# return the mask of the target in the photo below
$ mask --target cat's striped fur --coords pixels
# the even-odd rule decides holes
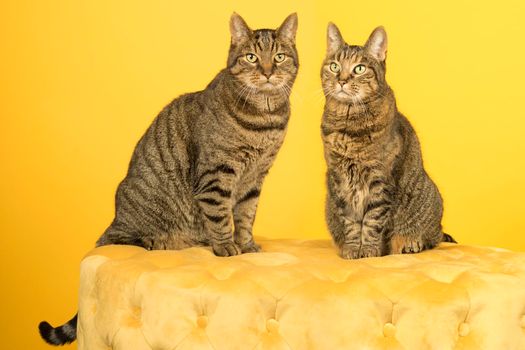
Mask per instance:
[[[393,92],[385,80],[387,39],[386,33],[382,27],[377,28],[364,46],[351,46],[345,43],[337,27],[333,24],[328,25],[328,48],[321,72],[326,101],[322,123],[322,135],[327,165],[327,187],[326,216],[329,229],[342,257],[347,258],[357,258],[379,256],[386,254],[416,252],[433,247],[443,240],[453,241],[452,237],[443,234],[441,224],[443,210],[442,199],[437,188],[424,169],[419,142],[415,132],[409,122],[397,109]],[[355,68],[359,65],[364,65],[366,69],[362,74]]]
[[[290,112],[289,95],[299,67],[295,41],[297,14],[290,15],[277,30],[264,29],[252,31],[238,14],[233,14],[230,23],[232,38],[227,65],[203,91],[184,95],[176,99],[163,109],[138,143],[132,157],[127,175],[118,188],[116,196],[116,214],[114,220],[97,242],[97,246],[116,244],[138,245],[150,249],[177,249],[194,246],[211,245],[216,255],[228,256],[261,250],[252,238],[252,227],[263,182],[284,139]],[[43,338],[51,344],[63,344],[75,340],[76,317],[64,326],[53,328],[46,322],[41,322],[40,329]],[[257,58],[253,63],[246,57],[251,53]],[[282,61],[276,61],[276,54],[285,54]]]

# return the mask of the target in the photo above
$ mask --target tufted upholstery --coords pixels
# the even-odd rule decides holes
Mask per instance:
[[[229,258],[216,257],[206,248],[194,248],[178,251],[147,251],[133,246],[108,246],[95,249],[86,256],[81,265],[78,341],[78,348],[82,350],[118,350],[281,349],[457,349],[496,350],[525,349],[525,253],[516,253],[500,249],[444,244],[437,249],[414,255],[401,255],[346,261],[338,257],[329,241],[259,240],[265,253],[247,254]]]

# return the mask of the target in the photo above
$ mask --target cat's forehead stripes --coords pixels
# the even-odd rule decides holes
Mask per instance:
[[[276,35],[275,31],[267,29],[263,29],[259,30],[255,30],[254,34],[252,46],[253,50],[257,53],[266,51],[275,52],[280,49],[280,45],[276,39]]]
[[[350,46],[345,44],[343,48],[335,55],[335,59],[340,62],[347,61],[351,63],[357,63],[363,61],[362,48],[358,46]]]

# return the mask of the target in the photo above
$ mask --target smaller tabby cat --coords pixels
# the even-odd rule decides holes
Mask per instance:
[[[297,14],[289,15],[278,29],[251,30],[239,15],[233,14],[230,21],[231,43],[226,68],[221,71],[204,90],[178,97],[165,107],[155,119],[135,148],[126,177],[119,185],[116,196],[116,214],[114,220],[98,240],[96,245],[123,244],[135,245],[150,249],[178,249],[195,246],[210,245],[217,256],[231,256],[260,250],[251,234],[260,192],[265,178],[283,142],[290,113],[289,95],[297,74],[299,64],[295,41],[297,26]],[[77,315],[63,326],[53,328],[48,322],[42,322],[39,327],[42,336],[49,344],[60,345],[71,342],[76,338]]]
[[[442,232],[441,222],[443,210],[442,199],[436,186],[424,170],[419,142],[415,132],[409,122],[397,109],[393,92],[385,80],[387,44],[387,34],[381,26],[375,29],[364,46],[346,45],[336,25],[330,23],[328,27],[328,41],[326,57],[321,70],[322,84],[326,100],[322,124],[322,135],[327,165],[327,190],[326,215],[329,229],[342,257],[348,259],[379,256],[387,254],[414,253],[434,247],[442,241],[454,241],[450,236]]]

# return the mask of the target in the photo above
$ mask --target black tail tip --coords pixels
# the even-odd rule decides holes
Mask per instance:
[[[51,332],[51,331],[53,328],[48,322],[44,321],[41,321],[38,327],[39,329],[40,335],[44,338],[48,337]]]
[[[54,331],[55,329],[47,322],[45,321],[41,321],[38,327],[40,334],[43,340],[48,344],[57,346],[60,345],[64,345],[68,343],[70,343],[70,341],[62,341],[55,336]]]
[[[450,235],[446,233],[443,233],[443,237],[442,242],[458,243],[457,242],[451,235]]]
[[[78,316],[77,314],[69,321],[63,325],[58,327],[52,327],[48,322],[44,321],[40,322],[39,326],[39,330],[40,334],[44,341],[51,345],[63,345],[71,343],[76,340],[77,320]]]
[[[38,327],[40,335],[46,342],[50,344],[55,345],[55,344],[50,342],[50,338],[53,328],[48,322],[44,321],[41,321]]]

